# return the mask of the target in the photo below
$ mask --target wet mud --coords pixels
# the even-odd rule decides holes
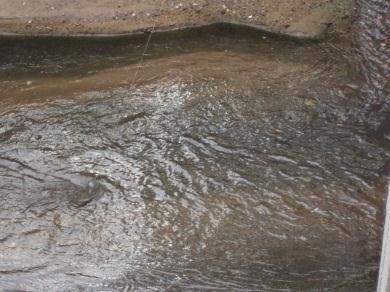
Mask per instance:
[[[182,0],[142,0],[67,0],[65,5],[62,0],[36,0],[32,1],[16,0],[12,1],[0,0],[0,34],[41,35],[57,36],[92,35],[111,35],[130,34],[155,29],[159,31],[206,25],[216,23],[238,23],[304,38],[321,38],[325,32],[347,32],[350,24],[356,14],[356,0],[264,0],[260,1],[252,0],[200,0],[196,1]]]

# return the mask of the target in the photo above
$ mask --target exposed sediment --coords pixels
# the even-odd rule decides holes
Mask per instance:
[[[129,34],[149,30],[154,27],[158,30],[168,30],[224,22],[238,23],[258,27],[265,30],[305,38],[317,38],[321,36],[328,30],[343,30],[354,14],[355,0],[265,0],[261,1],[249,0],[198,0],[194,1],[184,0],[179,1],[175,0],[141,0],[70,0],[66,1],[58,0],[17,0],[13,1],[5,0],[0,0],[0,34],[43,35],[57,36],[98,35],[112,35]]]

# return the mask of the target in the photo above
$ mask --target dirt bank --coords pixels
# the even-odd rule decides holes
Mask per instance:
[[[66,1],[60,0],[0,0],[0,34],[45,35],[104,35],[127,34],[147,30],[154,26],[159,30],[165,30],[221,22],[236,22],[256,26],[268,30],[296,36],[314,38],[318,37],[327,29],[339,30],[344,29],[344,25],[350,21],[354,10],[354,0],[265,0],[261,1],[251,0],[180,0],[142,0],[70,0]]]

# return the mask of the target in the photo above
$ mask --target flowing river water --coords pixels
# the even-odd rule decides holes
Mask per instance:
[[[390,156],[388,133],[376,132],[357,117],[363,95],[370,91],[367,76],[359,70],[359,60],[350,44],[299,42],[234,27],[215,26],[207,28],[154,36],[141,68],[138,62],[144,48],[146,37],[107,39],[1,39],[0,49],[0,291],[168,291],[191,290],[304,291],[312,289],[328,291],[371,291],[375,289],[379,258],[386,184],[386,166]]]

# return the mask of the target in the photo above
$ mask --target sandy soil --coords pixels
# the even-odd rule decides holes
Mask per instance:
[[[127,34],[147,30],[154,26],[159,30],[166,30],[213,23],[218,22],[234,22],[256,26],[268,30],[301,37],[317,38],[327,29],[342,30],[349,21],[354,13],[355,0],[349,0],[219,0],[86,0],[0,0],[0,34],[47,35],[97,35]]]

